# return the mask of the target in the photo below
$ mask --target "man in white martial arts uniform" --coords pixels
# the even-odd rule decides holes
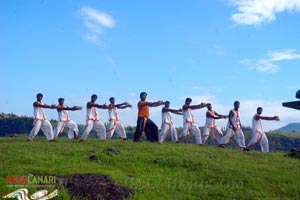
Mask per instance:
[[[213,134],[213,137],[217,140],[218,144],[220,144],[223,137],[223,133],[222,132],[217,126],[215,120],[218,119],[224,119],[229,117],[218,113],[214,110],[213,111],[212,106],[209,102],[209,104],[207,104],[207,108],[206,117],[205,130],[202,135],[202,142],[205,143],[210,135],[211,134]]]
[[[56,128],[54,130],[54,137],[57,138],[60,133],[63,132],[65,125],[67,125],[68,129],[68,137],[70,140],[74,139],[78,139],[78,132],[79,132],[77,124],[72,120],[69,117],[69,115],[68,110],[73,111],[80,110],[83,108],[77,106],[69,107],[65,105],[64,104],[64,98],[60,98],[58,99],[59,105],[57,106],[58,116],[58,124]]]
[[[177,131],[176,130],[175,125],[174,125],[171,117],[171,113],[182,115],[182,109],[175,110],[170,108],[170,103],[169,101],[165,101],[165,105],[162,109],[162,123],[161,130],[159,134],[159,143],[162,144],[166,137],[168,132],[170,132],[171,138],[172,141],[178,143]]]
[[[41,93],[38,93],[36,97],[37,99],[38,100],[33,103],[34,111],[34,118],[33,127],[28,137],[28,141],[33,141],[34,138],[38,133],[40,129],[42,130],[48,141],[54,141],[53,129],[51,124],[49,120],[47,118],[45,114],[44,108],[48,108],[53,109],[57,108],[56,105],[48,105],[42,102],[43,96]]]
[[[239,101],[235,101],[234,104],[234,109],[233,109],[230,111],[229,116],[227,127],[227,132],[223,138],[221,140],[219,147],[224,148],[226,144],[228,144],[231,138],[234,138],[237,144],[242,151],[249,151],[249,150],[245,145],[245,138],[242,130],[242,126],[240,120],[240,113],[239,111],[240,103]]]
[[[115,131],[123,140],[126,140],[127,138],[124,126],[121,121],[118,115],[118,109],[124,109],[128,107],[132,107],[132,105],[131,105],[126,102],[119,104],[115,104],[115,99],[116,98],[112,97],[109,99],[110,103],[108,107],[109,119],[109,128],[107,131],[107,138],[111,138],[113,135]]]
[[[269,117],[263,116],[261,116],[263,109],[262,107],[258,107],[257,109],[257,113],[253,116],[252,121],[252,130],[251,139],[247,146],[247,148],[250,148],[258,143],[259,143],[261,147],[261,151],[267,153],[265,152],[269,152],[269,145],[267,137],[262,128],[261,120],[273,120],[278,121],[280,120],[278,116]]]
[[[192,99],[190,98],[186,98],[185,103],[182,107],[183,113],[183,131],[181,135],[179,137],[180,140],[190,136],[192,134],[194,135],[196,142],[196,144],[201,145],[202,145],[201,132],[196,121],[195,120],[192,114],[192,110],[199,109],[200,109],[207,106],[207,104],[206,103],[202,103],[198,105],[190,105],[192,101]]]
[[[108,106],[106,104],[100,105],[96,103],[97,97],[97,95],[93,94],[91,97],[91,101],[87,103],[86,107],[87,111],[87,117],[86,115],[87,120],[85,129],[81,137],[80,142],[81,142],[85,141],[93,127],[96,132],[99,139],[103,141],[106,140],[106,129],[104,125],[100,120],[98,113],[97,108],[106,109],[108,109]]]

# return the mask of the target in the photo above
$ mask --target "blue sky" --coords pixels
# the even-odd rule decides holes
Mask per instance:
[[[115,1],[107,0],[0,0],[0,82],[1,86],[0,112],[31,116],[33,112],[32,104],[38,92],[44,93],[44,103],[55,104],[59,97],[64,97],[67,105],[77,105],[84,106],[94,92],[98,97],[98,103],[108,103],[109,97],[114,96],[117,102],[130,102],[134,108],[120,111],[120,115],[125,125],[135,125],[137,112],[136,105],[141,91],[147,91],[149,101],[169,100],[172,107],[178,108],[182,106],[186,97],[193,97],[193,103],[211,102],[216,110],[226,115],[232,107],[233,101],[237,100],[241,101],[241,120],[243,125],[249,125],[258,105],[264,107],[264,115],[280,115],[281,122],[266,122],[262,125],[268,130],[274,129],[291,122],[299,122],[300,111],[283,108],[281,102],[295,100],[295,93],[300,87],[299,77],[300,73],[300,45],[299,40],[300,0],[214,0],[210,1],[202,0],[163,0],[140,1],[134,0]],[[79,123],[85,124],[85,110],[70,113],[72,118]],[[200,125],[204,124],[206,108],[195,112],[195,117]],[[151,108],[151,118],[160,125],[160,108]],[[47,110],[47,117],[57,119],[57,111]],[[182,117],[173,116],[176,126],[182,126]],[[102,120],[107,122],[107,111],[100,111]],[[219,120],[219,126],[225,126],[226,120]]]

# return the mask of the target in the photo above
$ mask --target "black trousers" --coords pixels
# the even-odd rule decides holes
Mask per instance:
[[[157,142],[158,140],[158,128],[157,126],[151,119],[142,117],[138,117],[137,121],[137,125],[136,130],[134,134],[134,142],[140,141],[142,134],[143,130],[145,133],[146,137],[148,141],[153,142]]]

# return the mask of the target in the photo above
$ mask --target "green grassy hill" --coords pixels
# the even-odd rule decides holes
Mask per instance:
[[[77,141],[69,141],[65,138],[59,138],[58,142],[50,143],[46,141],[44,137],[38,138],[33,142],[26,142],[26,136],[12,138],[0,137],[0,190],[1,194],[12,192],[17,188],[6,187],[6,176],[11,176],[33,174],[48,174],[56,175],[85,174],[90,173],[108,175],[118,184],[131,188],[135,193],[133,199],[259,199],[300,199],[300,160],[287,157],[282,153],[272,153],[264,154],[258,151],[242,152],[237,149],[222,149],[211,146],[197,146],[193,144],[181,144],[165,143],[161,145],[147,142],[137,143],[130,141],[113,140],[102,142],[96,139],[89,138],[84,144]],[[67,191],[59,187],[60,196],[55,199],[70,199]],[[119,154],[108,153],[106,147],[113,147],[119,150]],[[88,158],[94,154],[96,158],[93,162]],[[31,194],[39,189],[29,188]]]

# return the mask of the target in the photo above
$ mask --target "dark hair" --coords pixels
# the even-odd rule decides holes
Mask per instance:
[[[116,98],[113,97],[111,97],[110,96],[109,101],[111,101]]]
[[[58,102],[63,101],[64,101],[64,98],[60,98],[59,97]]]
[[[35,96],[38,97],[40,96],[43,97],[43,94],[41,93],[39,93]]]
[[[164,102],[170,104],[170,103],[167,99],[167,101]]]
[[[239,104],[241,103],[239,101],[235,101],[234,104],[234,105],[238,103]]]
[[[146,92],[141,92],[140,95],[140,99],[143,95],[147,95],[147,93]]]
[[[257,110],[258,111],[259,110],[263,110],[263,108],[262,107],[258,107]]]
[[[98,95],[94,94],[90,97],[93,98],[97,98],[97,96]]]
[[[187,97],[185,101],[189,101],[192,102],[192,100],[189,96],[188,99]]]

